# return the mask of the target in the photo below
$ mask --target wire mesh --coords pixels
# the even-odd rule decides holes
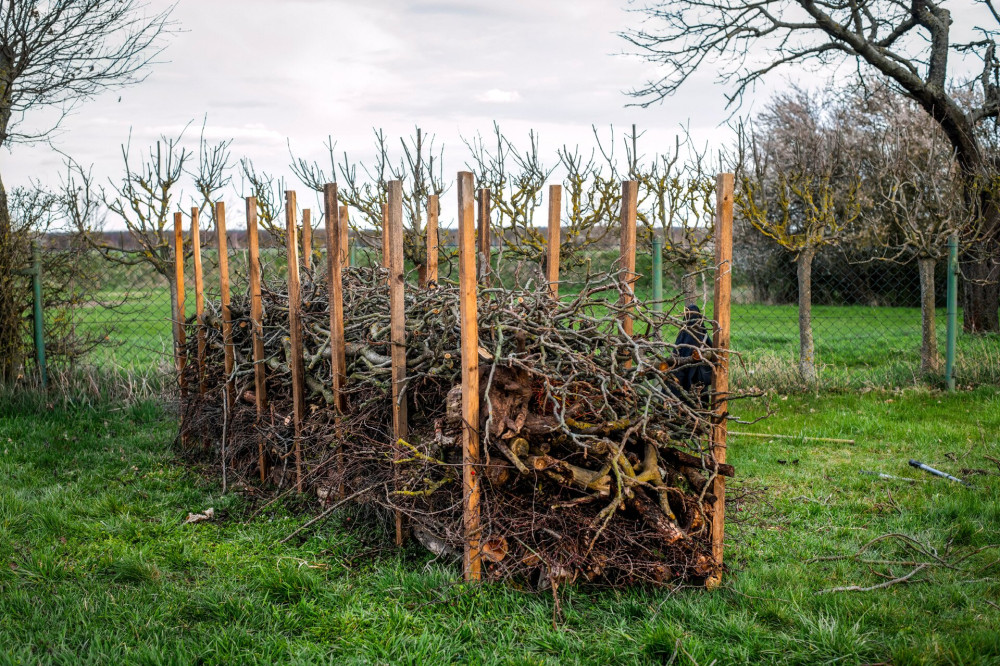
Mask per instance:
[[[833,248],[819,252],[812,265],[811,326],[819,375],[834,384],[886,386],[911,383],[920,376],[922,335],[921,288],[917,262],[893,263],[860,252]],[[148,262],[123,263],[112,253],[106,257],[94,252],[83,258],[94,278],[86,293],[78,294],[68,316],[76,332],[97,340],[81,360],[100,368],[170,369],[173,351],[170,277],[159,272]],[[737,237],[734,256],[731,341],[735,352],[734,379],[764,386],[797,382],[801,332],[797,267],[792,253],[766,252],[742,245]],[[1000,339],[959,336],[959,372],[971,380],[997,381],[1000,376]],[[673,299],[686,288],[685,299],[696,303],[711,317],[714,267],[707,264],[685,280],[685,271],[667,261],[664,267],[664,298]],[[203,232],[202,243],[204,298],[218,301],[220,282],[217,245],[213,234]],[[232,291],[246,289],[247,259],[245,232],[235,229],[228,234]],[[943,364],[946,318],[945,306],[946,268],[943,261],[936,266],[934,323],[938,352]],[[590,251],[586,259],[563,273],[567,281],[578,280],[585,271],[607,269],[617,260],[617,249]],[[281,278],[285,273],[285,247],[264,233],[260,252],[267,274]],[[639,300],[652,300],[651,255],[641,249],[636,267],[641,276],[635,288]],[[193,266],[189,256],[185,264],[186,318],[194,315],[195,307]],[[354,258],[359,264],[379,264],[379,252],[358,248]],[[318,237],[313,259],[313,271],[325,271],[323,248]],[[442,243],[442,279],[448,279],[447,259],[454,251]],[[501,273],[506,279],[519,273],[512,264],[505,264]],[[123,257],[129,239],[122,239]]]

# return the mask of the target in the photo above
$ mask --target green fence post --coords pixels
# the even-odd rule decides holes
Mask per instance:
[[[40,250],[37,244],[33,242],[31,246],[32,264],[31,268],[27,271],[32,277],[33,297],[33,324],[34,342],[36,353],[36,360],[42,387],[47,389],[47,373],[43,329],[42,279]]]
[[[663,269],[662,240],[658,237],[654,236],[652,243],[652,271],[653,307],[654,311],[662,312],[663,288]]]
[[[946,350],[946,382],[948,391],[955,391],[954,367],[956,350],[957,318],[957,290],[958,268],[958,242],[957,235],[953,235],[949,238],[948,245],[947,290],[947,317]]]

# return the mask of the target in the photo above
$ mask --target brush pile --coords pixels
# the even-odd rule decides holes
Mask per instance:
[[[478,303],[481,404],[481,462],[475,472],[481,483],[483,577],[531,579],[544,585],[579,580],[617,584],[705,578],[715,573],[711,552],[712,491],[715,475],[733,475],[733,467],[715,462],[707,444],[715,417],[707,387],[695,384],[687,391],[677,379],[698,367],[710,371],[715,354],[701,318],[667,303],[663,313],[633,307],[636,335],[626,336],[617,297],[628,289],[615,273],[589,278],[576,296],[554,302],[542,280],[517,289],[480,289]],[[231,308],[236,359],[234,396],[227,396],[219,306],[210,303],[201,322],[189,321],[183,428],[187,444],[221,459],[230,483],[259,484],[262,475],[274,490],[295,485],[299,473],[305,488],[327,504],[346,497],[402,515],[406,532],[441,557],[460,555],[463,547],[459,290],[446,283],[426,289],[406,287],[408,439],[393,442],[388,277],[383,269],[349,268],[344,273],[344,303],[348,374],[343,414],[333,407],[328,306],[324,282],[302,280],[306,408],[300,441],[301,470],[296,470],[287,297],[283,283],[266,284],[263,292],[267,409],[260,419],[255,406],[249,298],[234,296]],[[204,375],[200,377],[196,359],[198,329],[205,331],[207,346]],[[698,350],[673,343],[681,329],[703,344]],[[263,475],[257,448],[264,443]]]

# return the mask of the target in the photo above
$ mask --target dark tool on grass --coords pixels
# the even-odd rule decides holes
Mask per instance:
[[[913,459],[909,459],[909,465],[911,466],[937,476],[951,480],[962,484],[968,487],[970,484],[965,481],[929,466]]]

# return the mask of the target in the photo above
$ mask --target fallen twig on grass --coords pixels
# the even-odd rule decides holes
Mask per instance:
[[[892,475],[884,473],[866,470],[860,470],[860,474],[867,475],[877,476],[878,478],[892,480],[900,480],[913,483],[920,482],[922,483],[927,481],[924,479],[916,479]]]
[[[865,587],[855,585],[833,588],[817,591],[817,595],[822,594],[838,592],[857,591],[864,592],[887,588],[893,585],[907,582],[916,574],[926,568],[927,564],[921,564],[905,575],[876,585]],[[914,581],[918,583],[924,581]]]
[[[944,556],[938,554],[938,550],[907,535],[897,533],[888,533],[872,539],[850,554],[816,557],[805,561],[808,563],[850,560],[869,566],[871,573],[891,580],[871,586],[856,585],[820,590],[816,594],[847,591],[870,591],[885,588],[896,584],[910,582],[912,577],[922,570],[953,570],[957,574],[977,575],[1000,563],[999,559],[982,566],[973,567],[968,565],[974,556],[985,551],[1000,548],[1000,544],[991,544],[973,549],[954,559],[946,559],[951,552],[951,540],[946,546]],[[875,546],[887,542],[895,542],[905,549],[923,556],[922,559],[863,558],[862,554]],[[897,576],[893,573],[882,573],[871,569],[872,565],[879,565],[889,567],[915,567],[905,576]],[[973,580],[954,581],[954,584],[967,584]]]
[[[305,523],[280,541],[279,543],[284,544],[297,535],[327,517],[335,510],[350,501],[370,491],[383,484],[379,483],[360,490],[346,497],[335,503],[318,515]]]

